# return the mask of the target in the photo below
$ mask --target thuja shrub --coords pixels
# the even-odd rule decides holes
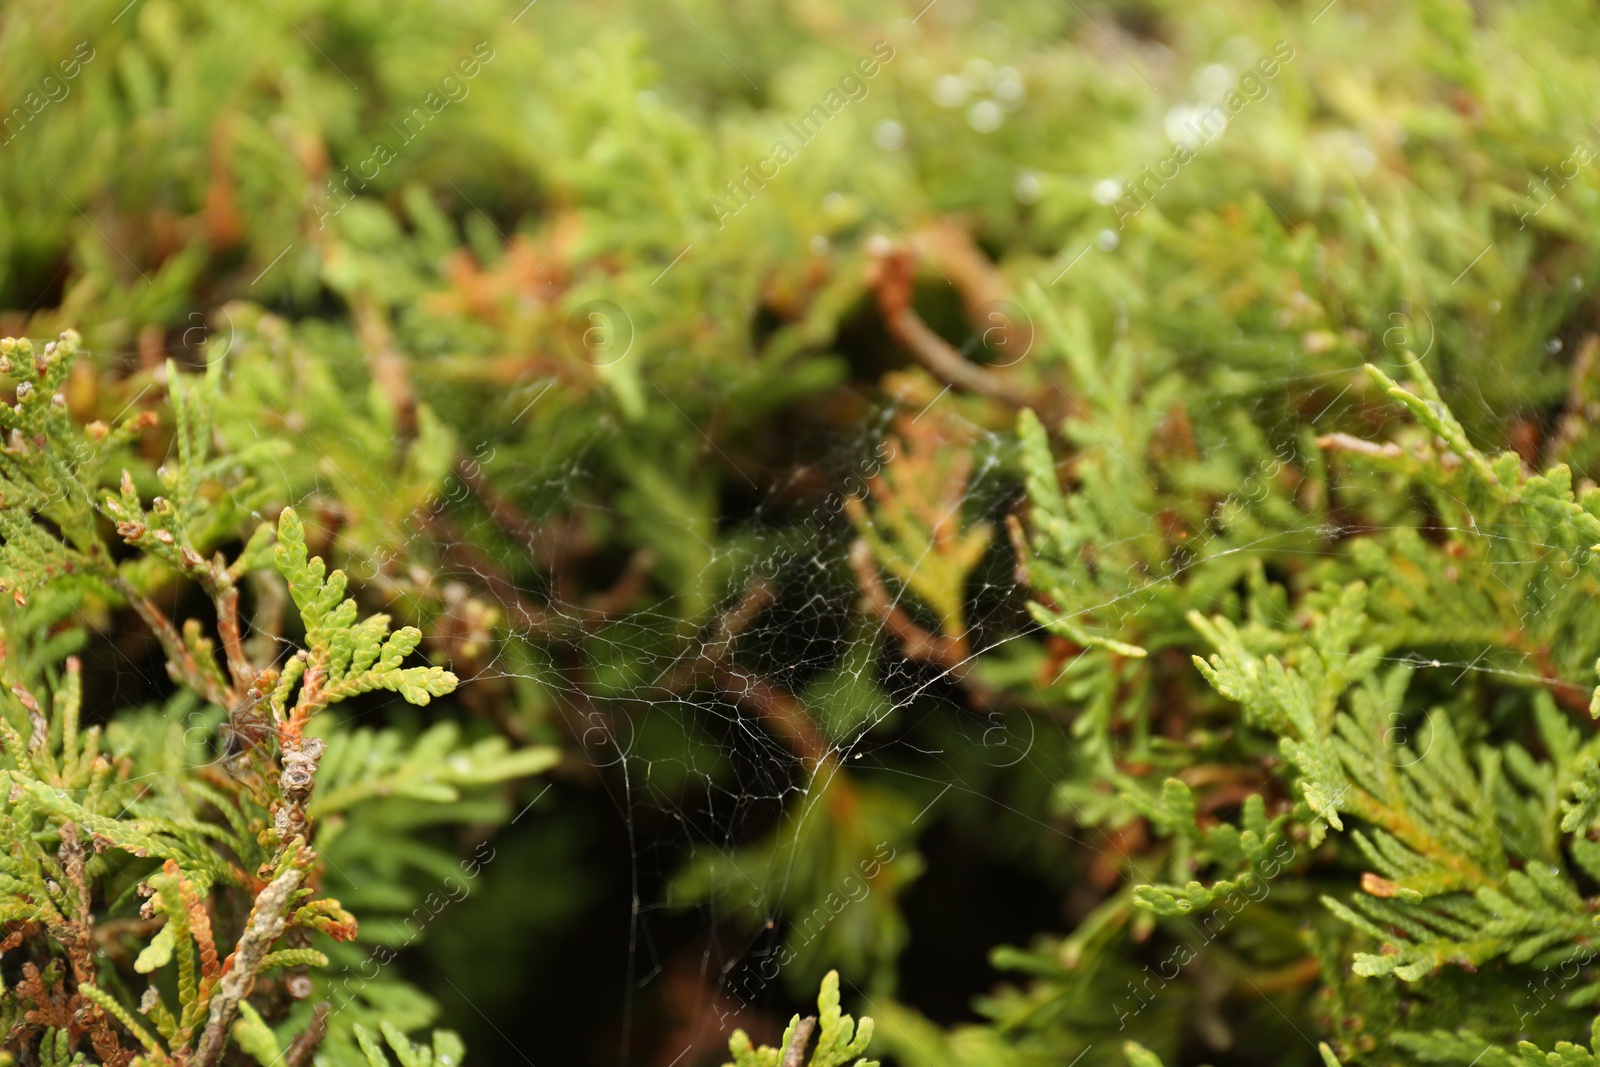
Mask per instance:
[[[568,5],[341,0],[302,4],[17,0],[0,24],[0,253],[5,405],[0,411],[0,674],[0,1050],[17,1062],[455,1063],[463,1047],[441,1023],[535,1049],[570,1023],[549,994],[601,949],[537,961],[596,895],[584,823],[532,809],[564,748],[564,791],[602,798],[631,874],[617,981],[597,990],[634,1060],[832,1067],[869,1053],[840,1004],[874,1014],[873,1052],[907,1064],[1591,1063],[1600,977],[1592,955],[1600,783],[1594,744],[1597,312],[1596,18],[1579,4],[1133,3],[670,5]],[[976,999],[977,1022],[928,1007],[934,982]],[[983,937],[1003,980],[938,950]],[[691,945],[655,938],[693,914]],[[818,1016],[781,1023],[821,985]],[[1024,884],[1053,905],[1021,915]]]
[[[1293,464],[1276,461],[1264,438],[1256,445],[1258,486],[1185,515],[1181,493],[1156,510],[1171,517],[1153,537],[1117,534],[1128,500],[1110,496],[1122,458],[1101,457],[1077,468],[1066,491],[1041,422],[1025,412],[1019,430],[1032,510],[1024,547],[1039,623],[1061,638],[1051,670],[1081,686],[1112,678],[1126,696],[1077,726],[1091,769],[1059,787],[1059,803],[1120,853],[1130,877],[1068,936],[999,960],[1041,976],[1028,991],[1002,994],[990,1006],[1002,1031],[1062,1048],[1125,1040],[1131,1063],[1159,1062],[1135,1038],[1171,1053],[1181,1047],[1156,1021],[1185,1017],[1216,1028],[1202,1038],[1218,1047],[1246,1040],[1235,1027],[1279,1028],[1324,1062],[1595,1063],[1589,1027],[1594,996],[1594,822],[1600,629],[1591,589],[1600,535],[1600,492],[1560,464],[1537,474],[1514,452],[1482,453],[1444,403],[1420,360],[1410,360],[1399,383],[1376,365],[1365,368],[1368,402],[1402,412],[1409,423],[1386,440],[1306,434]],[[1176,483],[1186,458],[1156,468]],[[1359,517],[1383,500],[1384,522]]]
[[[437,870],[443,857],[424,832],[451,818],[483,827],[505,818],[506,805],[488,801],[496,786],[550,769],[557,755],[549,746],[512,747],[496,733],[465,744],[448,718],[425,732],[351,727],[327,710],[366,693],[384,693],[422,707],[457,690],[459,678],[418,654],[422,631],[360,608],[350,578],[309,551],[314,532],[278,495],[285,449],[264,441],[229,450],[217,416],[262,385],[245,358],[191,375],[169,361],[158,377],[166,402],[109,420],[76,418],[67,397],[81,342],[71,331],[48,343],[0,339],[0,372],[15,380],[15,402],[0,409],[0,510],[5,690],[0,702],[0,936],[2,1062],[68,1064],[345,1063],[460,1064],[463,1042],[446,1029],[417,1045],[405,1033],[433,1017],[427,999],[387,969],[398,951],[382,942],[351,969],[360,919],[325,889],[349,867]],[[131,613],[155,642],[173,691],[160,706],[122,710],[108,723],[85,722],[83,651],[104,640],[117,613]],[[735,1064],[874,1067],[862,1056],[873,1027],[841,1013],[837,973],[824,979],[816,1016],[795,1016],[778,1047],[757,1047],[738,1029],[728,1041]],[[439,910],[433,901],[477,876],[494,855],[479,848],[402,920],[408,947]],[[399,885],[367,917],[389,918],[412,903]],[[166,436],[165,462],[151,469],[138,447],[150,435]],[[180,588],[195,589],[208,610],[189,616]],[[360,831],[369,808],[383,813],[374,836]],[[427,408],[412,450],[429,450]],[[390,506],[405,498],[402,477],[386,489]],[[316,394],[300,393],[293,406],[314,413]],[[428,463],[404,467],[427,482]]]
[[[512,751],[501,737],[465,744],[436,732],[421,738],[330,725],[326,709],[364,693],[383,691],[420,706],[455,690],[456,675],[415,657],[422,633],[360,609],[345,576],[308,552],[306,526],[291,506],[264,520],[267,497],[249,468],[262,457],[217,451],[213,432],[222,365],[199,377],[165,367],[168,422],[151,409],[80,425],[65,396],[80,341],[70,332],[47,344],[0,339],[0,371],[16,381],[15,401],[0,412],[0,527],[4,530],[3,711],[0,715],[0,945],[7,971],[0,1009],[6,1052],[31,1062],[149,1063],[219,1063],[231,1041],[263,1063],[307,1062],[315,1049],[326,1061],[362,1063],[375,1046],[364,1028],[396,1005],[370,989],[308,1001],[333,946],[356,938],[359,919],[322,889],[328,864],[344,851],[326,830],[372,804],[408,797],[444,803],[550,767],[555,753],[539,746]],[[106,725],[85,722],[82,651],[117,609],[130,609],[157,643],[175,692],[161,708],[127,710]],[[198,588],[211,608],[204,619],[174,613],[170,589],[180,583]],[[142,435],[168,434],[169,461],[153,470],[132,458]],[[432,1046],[441,1063],[459,1060],[459,1042],[444,1034]],[[393,851],[427,848],[400,835],[385,843]]]

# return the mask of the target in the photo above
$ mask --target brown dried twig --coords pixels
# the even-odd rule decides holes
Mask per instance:
[[[274,816],[274,824],[279,840],[279,855],[296,839],[309,839],[309,817],[306,812],[306,806],[315,787],[315,774],[327,745],[321,738],[287,737],[283,740],[280,757],[282,768],[279,784],[283,799]]]
[[[393,409],[397,426],[403,435],[410,436],[416,429],[415,396],[410,380],[406,357],[398,350],[384,310],[376,301],[363,294],[358,294],[351,300],[358,334],[372,376]]]
[[[965,642],[943,635],[931,633],[917,623],[891,596],[880,575],[869,545],[864,539],[856,538],[849,551],[849,560],[866,604],[900,643],[903,654],[911,661],[932,663],[948,671],[957,672],[966,658]]]
[[[301,1067],[308,1063],[327,1033],[327,1022],[330,1012],[330,1004],[325,1001],[317,1004],[313,1009],[311,1019],[306,1029],[295,1038],[286,1052],[284,1058],[285,1067]]]
[[[726,697],[754,714],[770,729],[784,739],[791,749],[814,771],[831,758],[832,749],[802,701],[787,690],[758,675],[724,664],[718,664],[713,670],[713,679],[719,691]]]
[[[210,591],[217,614],[217,626],[234,691],[231,695],[236,701],[244,696],[255,682],[258,671],[246,653],[240,625],[238,588],[219,554],[210,568],[212,576]]]
[[[879,250],[868,276],[868,284],[874,290],[881,315],[891,335],[920,362],[942,380],[952,385],[1019,407],[1031,405],[1030,394],[996,372],[970,361],[923,322],[913,306],[912,297],[915,268],[912,249],[890,245]]]
[[[1326,451],[1347,452],[1379,458],[1394,459],[1400,458],[1403,454],[1400,446],[1392,442],[1382,443],[1371,442],[1344,432],[1337,432],[1319,436],[1316,440],[1318,447]]]
[[[810,1015],[798,1020],[791,1038],[784,1050],[779,1067],[804,1067],[807,1047],[818,1020]]]
[[[207,1024],[192,1062],[193,1067],[213,1067],[219,1060],[224,1049],[227,1030],[237,1014],[240,1002],[253,991],[257,973],[272,944],[285,932],[287,907],[306,876],[300,867],[291,865],[257,896],[244,932],[225,964],[216,994],[211,1001]]]
[[[208,701],[220,707],[230,707],[235,701],[227,690],[219,686],[212,674],[203,670],[168,617],[146,596],[121,575],[113,571],[108,577],[109,583],[129,604],[155,635],[166,656],[168,671],[174,680],[200,693]]]

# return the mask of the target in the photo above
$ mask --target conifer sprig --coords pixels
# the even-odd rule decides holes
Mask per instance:
[[[41,349],[19,340],[0,340],[0,372],[18,381],[16,405],[0,405],[0,427],[12,431],[0,448],[0,559],[10,603],[0,606],[0,923],[0,953],[26,950],[21,982],[0,989],[0,1032],[7,1047],[37,1049],[39,1063],[85,1063],[77,1042],[85,1037],[101,1064],[217,1064],[233,1039],[250,1053],[287,1051],[263,1014],[276,999],[249,1000],[273,982],[304,996],[314,985],[304,972],[329,962],[312,935],[340,943],[358,935],[355,916],[317,888],[325,878],[310,809],[321,756],[334,744],[337,787],[323,810],[349,814],[390,793],[450,799],[547,768],[554,760],[550,749],[511,750],[498,738],[463,746],[452,723],[439,723],[411,753],[392,732],[323,730],[327,738],[304,733],[317,711],[361,693],[386,689],[417,705],[454,691],[457,677],[438,665],[403,666],[423,638],[412,626],[391,632],[386,614],[362,617],[344,575],[308,553],[303,525],[293,508],[282,507],[276,527],[255,518],[270,502],[250,470],[270,449],[219,450],[213,416],[225,385],[218,360],[198,378],[164,367],[174,427],[168,462],[150,475],[131,462],[111,489],[106,473],[158,419],[149,411],[79,429],[59,392],[80,352],[71,332]],[[127,713],[105,730],[81,725],[84,684],[74,612],[92,617],[120,604],[129,606],[156,636],[181,695],[168,702],[175,718]],[[278,666],[273,642],[247,642],[239,611],[244,581],[271,597],[273,581],[299,610],[305,645]],[[216,611],[215,638],[200,620],[170,618],[163,589],[190,581],[209,596]],[[145,935],[119,966],[97,948],[105,924],[136,923]],[[446,1038],[431,1061],[396,1035],[388,1035],[403,1064],[460,1062],[459,1047]],[[329,1030],[325,1010],[290,1045],[300,1063]],[[148,974],[150,983],[135,1010],[123,1001],[123,991]],[[337,1048],[354,1047],[355,1033],[343,1023]],[[244,544],[231,563],[220,549],[236,538]],[[113,553],[107,527],[125,546]],[[144,897],[137,919],[125,912]]]
[[[421,643],[421,631],[408,626],[389,633],[389,616],[376,613],[357,623],[358,608],[355,600],[344,596],[348,582],[342,570],[328,573],[322,559],[307,554],[304,528],[293,508],[285,508],[280,516],[274,562],[286,581],[305,628],[308,649],[296,655],[305,664],[292,676],[285,670],[272,703],[276,709],[286,704],[280,694],[299,681],[298,698],[283,727],[296,736],[314,713],[327,705],[373,689],[393,690],[412,703],[422,705],[455,689],[458,680],[452,673],[436,666],[401,668],[400,663]]]
[[[830,970],[823,978],[818,998],[818,1015],[803,1017],[797,1014],[791,1018],[778,1047],[754,1046],[743,1029],[736,1029],[728,1042],[733,1061],[725,1067],[878,1067],[878,1062],[861,1056],[870,1042],[874,1030],[872,1018],[862,1018],[858,1024],[850,1015],[841,1013],[838,972]],[[813,1049],[811,1039],[815,1032],[817,1038]]]

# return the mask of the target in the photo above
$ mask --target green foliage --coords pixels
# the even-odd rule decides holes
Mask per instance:
[[[72,1052],[69,1048],[69,1032],[64,1030],[48,1030],[40,1046],[40,1062],[43,1067],[77,1067],[88,1062],[81,1052]]]
[[[768,921],[759,898],[751,900],[748,887],[768,882],[781,870],[786,883],[786,938],[770,952],[790,988],[807,986],[835,960],[881,989],[893,982],[880,963],[894,958],[906,940],[905,924],[897,909],[897,897],[922,871],[922,859],[909,848],[910,824],[916,814],[893,793],[819,778],[813,802],[801,806],[769,835],[730,855],[713,854],[690,866],[679,876],[676,889],[689,899],[705,899],[734,910],[753,929]],[[729,978],[728,988],[740,997],[753,996],[769,983],[762,978],[763,967],[747,966]],[[848,821],[835,817],[835,805],[848,805]]]
[[[328,574],[321,558],[308,558],[303,526],[292,508],[285,508],[280,516],[274,560],[299,611],[309,648],[298,656],[299,667],[286,667],[277,691],[272,695],[273,709],[282,714],[286,700],[279,698],[295,680],[303,682],[291,719],[306,720],[324,705],[379,688],[399,693],[407,702],[422,705],[453,690],[458,682],[454,675],[436,666],[401,669],[400,664],[421,642],[421,631],[409,626],[389,634],[389,617],[378,613],[356,623],[358,607],[354,598],[345,598],[347,578],[338,570]]]
[[[1421,1062],[1451,1064],[1476,1062],[1504,1067],[1590,1067],[1600,1062],[1595,1050],[1600,1050],[1600,1024],[1591,1038],[1589,1048],[1567,1041],[1556,1042],[1553,1051],[1545,1052],[1529,1041],[1519,1042],[1514,1053],[1508,1049],[1498,1048],[1466,1030],[1451,1033],[1439,1032],[1401,1035],[1397,1043]]]
[[[434,1031],[430,1045],[413,1045],[395,1025],[384,1022],[379,1025],[384,1038],[401,1067],[457,1067],[462,1063],[464,1048],[458,1036],[449,1031]],[[382,1048],[367,1030],[358,1027],[355,1032],[368,1067],[389,1067],[390,1061]]]
[[[1451,967],[1479,975],[1507,967],[1570,974],[1558,999],[1570,1006],[1593,1003],[1595,985],[1583,975],[1595,933],[1586,887],[1597,872],[1588,839],[1596,734],[1573,724],[1557,703],[1583,708],[1565,680],[1592,668],[1600,626],[1593,599],[1598,494],[1575,491],[1565,466],[1534,476],[1511,454],[1483,457],[1441,400],[1420,362],[1412,361],[1408,391],[1371,366],[1371,379],[1430,433],[1394,447],[1356,447],[1335,434],[1318,442],[1428,503],[1431,538],[1412,525],[1389,526],[1329,548],[1289,589],[1252,577],[1250,595],[1209,616],[1191,608],[1186,619],[1212,652],[1192,660],[1217,693],[1242,708],[1239,754],[1260,761],[1275,747],[1273,773],[1293,799],[1269,822],[1261,793],[1247,796],[1240,827],[1199,819],[1193,790],[1172,776],[1158,792],[1130,774],[1119,775],[1125,801],[1171,840],[1167,869],[1217,871],[1212,881],[1135,888],[1135,904],[1210,941],[1229,930],[1242,889],[1260,912],[1285,896],[1300,900],[1315,871],[1365,865],[1358,894],[1321,893],[1329,912],[1348,925],[1348,960],[1330,980],[1342,983],[1374,979],[1430,987]],[[1442,668],[1438,652],[1462,665],[1497,664],[1533,732],[1507,735],[1475,717],[1475,686],[1430,691],[1420,707],[1416,681]],[[1386,1036],[1427,1061],[1467,1063],[1498,1044],[1499,1062],[1545,1062],[1534,1044],[1461,1032],[1461,1038],[1405,1027]],[[1046,561],[1075,546],[1059,536],[1073,510],[1044,478],[1037,424],[1032,424],[1033,501],[1043,530],[1033,545]],[[1039,586],[1057,604],[1072,586],[1072,572],[1035,569],[1054,583]],[[1548,1062],[1587,1062],[1587,1052],[1562,1041]],[[1363,999],[1406,1000],[1408,993],[1358,985]],[[1516,668],[1530,647],[1544,649],[1536,673]],[[1065,970],[1090,943],[1081,927]],[[1171,767],[1182,747],[1151,748]],[[1196,946],[1173,958],[1180,967],[1206,951]],[[1552,1012],[1537,1021],[1559,1029],[1566,1017]],[[1197,582],[1166,595],[1180,602]]]
[[[1135,1042],[1130,1041],[1125,1043],[1124,1050],[1129,1067],[1163,1067],[1161,1060],[1147,1049]],[[1326,1044],[1319,1044],[1318,1051],[1325,1067],[1341,1067],[1340,1062]]]
[[[755,1047],[742,1029],[734,1032],[729,1041],[729,1048],[734,1060],[726,1067],[775,1067],[792,1063],[807,1067],[878,1067],[878,1061],[859,1056],[866,1049],[873,1035],[873,1019],[863,1018],[858,1022],[840,1010],[839,979],[837,971],[829,971],[823,978],[817,1001],[818,1015],[804,1020],[798,1015],[792,1016],[778,1047],[763,1046]],[[810,1046],[812,1026],[816,1028],[815,1044]],[[793,1055],[797,1049],[802,1051],[801,1055]]]
[[[395,730],[324,729],[325,739],[302,735],[315,713],[360,693],[383,689],[421,706],[456,689],[457,677],[438,665],[402,666],[422,640],[415,627],[390,632],[386,614],[363,615],[345,577],[308,553],[305,528],[292,507],[281,506],[271,558],[272,526],[250,520],[267,499],[246,469],[268,451],[217,452],[213,418],[223,379],[215,362],[203,378],[189,379],[167,363],[175,451],[153,477],[165,493],[147,503],[139,486],[150,478],[124,469],[116,492],[106,492],[107,473],[156,422],[153,412],[137,412],[113,430],[98,421],[78,427],[60,393],[79,351],[75,334],[39,349],[7,338],[0,348],[21,395],[0,417],[14,430],[4,461],[4,566],[11,603],[5,607],[0,717],[0,847],[0,951],[21,953],[20,980],[0,990],[0,1016],[11,1048],[35,1049],[40,1063],[87,1063],[77,1043],[85,1039],[100,1062],[217,1062],[231,1029],[243,1049],[269,1064],[288,1038],[273,1029],[283,1011],[246,1000],[297,983],[316,988],[305,972],[328,967],[328,950],[357,936],[357,918],[313,887],[323,879],[323,848],[339,855],[339,835],[317,832],[323,819],[354,817],[377,798],[398,795],[453,802],[552,766],[549,748],[511,749],[497,736],[464,743],[455,724],[441,721],[411,749]],[[179,691],[162,711],[123,713],[110,727],[83,727],[84,669],[75,654],[93,620],[124,606],[151,629]],[[240,586],[248,581],[269,607],[274,583],[298,609],[305,643],[279,667],[273,643],[247,642],[240,623]],[[217,639],[195,618],[176,625],[164,609],[165,587],[191,581],[213,601]],[[323,1038],[331,1062],[349,1063],[358,1036],[347,1018]],[[142,933],[125,937],[120,965],[95,948],[98,929],[131,923]],[[387,848],[415,863],[430,847],[405,840],[403,823],[391,826]],[[330,788],[311,806],[323,752],[332,749]],[[432,1055],[459,1063],[460,1045],[447,1040]],[[114,551],[104,535],[111,527],[129,551]],[[404,1046],[403,1063],[434,1062]],[[150,982],[142,997],[129,995],[137,977]],[[231,565],[222,548],[243,543]],[[258,614],[270,634],[280,621]]]
[[[1171,1061],[1582,1062],[1600,982],[1590,951],[1600,851],[1600,754],[1594,743],[1600,384],[1595,352],[1600,173],[1591,163],[1600,23],[1571,0],[1510,4],[1014,3],[527,6],[520,0],[204,4],[197,0],[16,0],[0,23],[0,292],[5,332],[63,336],[51,347],[4,341],[0,414],[0,897],[3,1043],[22,1063],[195,1057],[227,978],[206,969],[245,937],[254,901],[288,877],[281,934],[237,951],[261,981],[223,1020],[243,1053],[270,1064],[339,1001],[316,1057],[334,1067],[442,1058],[389,1031],[432,1027],[452,974],[390,965],[493,854],[488,836],[534,801],[509,784],[575,754],[567,784],[610,821],[572,820],[564,841],[626,832],[631,938],[621,1030],[700,1026],[675,1014],[739,991],[750,960],[789,953],[788,984],[840,965],[873,996],[884,1040],[905,1063],[1048,1065]],[[983,1022],[943,1029],[887,997],[929,945],[962,944],[905,902],[939,878],[970,888],[961,933],[994,929],[1031,887],[1050,935],[992,957],[1015,976],[976,1002]],[[519,949],[564,991],[566,934],[585,908],[613,907],[587,869],[547,896],[480,911],[474,945],[548,915]],[[776,179],[742,177],[879,42],[877,70]],[[1241,103],[1169,179],[1177,132],[1222,79]],[[653,939],[662,913],[699,909],[695,952]],[[528,853],[545,886],[608,850]],[[147,685],[134,633],[152,638],[171,685]],[[496,962],[482,984],[541,1008]]]

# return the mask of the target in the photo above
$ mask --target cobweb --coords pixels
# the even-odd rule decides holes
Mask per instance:
[[[957,496],[966,522],[991,521],[996,532],[965,593],[971,641],[962,662],[949,666],[910,661],[885,620],[866,607],[849,556],[860,535],[840,486],[865,486],[888,451],[898,420],[928,417],[935,403],[906,408],[880,398],[866,398],[875,412],[848,436],[823,441],[805,464],[772,475],[751,506],[720,517],[703,572],[679,583],[715,596],[709,621],[686,633],[679,603],[595,609],[592,601],[564,601],[554,585],[522,590],[544,613],[539,628],[511,619],[512,643],[543,646],[553,628],[583,635],[578,653],[533,673],[616,813],[630,856],[626,977],[618,1025],[622,1060],[660,1042],[639,1030],[638,1006],[682,967],[698,973],[698,1021],[672,1031],[650,1061],[699,1062],[767,1003],[779,1019],[807,1000],[795,984],[767,978],[789,932],[815,902],[793,900],[797,872],[829,789],[842,774],[929,800],[912,821],[912,834],[938,819],[935,806],[950,793],[1105,857],[1109,832],[1087,817],[1062,819],[1017,805],[1017,796],[1047,796],[1068,772],[1073,744],[1070,706],[1043,716],[987,707],[962,691],[962,676],[975,663],[1042,635],[1023,609],[1029,593],[1017,580],[1014,555],[1000,524],[1023,503],[1020,487],[999,458],[1006,442],[955,414],[976,457]],[[818,680],[835,675],[860,683],[876,695],[858,720],[839,725],[801,696]],[[714,893],[685,899],[681,873],[713,857],[728,867],[762,841],[771,846],[756,862],[738,862],[738,900]],[[601,507],[584,489],[603,474],[580,458],[531,494],[589,509]],[[1230,551],[1245,554],[1328,542],[1332,529],[1311,519]],[[1332,411],[1361,367],[1354,365],[1302,377],[1288,386],[1326,389]],[[1481,661],[1398,658],[1421,666],[1540,679],[1532,665],[1514,672]],[[473,680],[529,678],[501,655],[474,674]],[[482,572],[446,563],[437,580],[482,586]],[[903,582],[886,580],[897,606],[915,617],[920,610]],[[1129,597],[1182,578],[1182,570],[1148,577]],[[713,465],[725,456],[704,432],[700,460]],[[1104,434],[1107,450],[1136,447]],[[937,745],[920,727],[937,720]],[[1201,531],[1196,549],[1217,532]]]
[[[762,487],[722,510],[715,530],[672,528],[664,534],[698,539],[705,551],[701,572],[654,583],[648,548],[613,562],[616,597],[572,597],[548,575],[513,594],[537,610],[538,622],[509,610],[507,642],[463,682],[534,682],[570,740],[567,752],[593,769],[588,782],[607,796],[628,852],[627,933],[615,1037],[622,1062],[694,1063],[714,1059],[734,1026],[769,1023],[806,1004],[803,984],[773,965],[789,935],[817,902],[796,888],[830,791],[842,774],[915,799],[906,844],[942,817],[938,807],[954,798],[1110,859],[1110,830],[1067,800],[1064,813],[1020,804],[1020,797],[1050,797],[1072,768],[1071,700],[1048,715],[986,705],[963,687],[967,672],[1043,635],[1024,609],[1027,598],[1003,524],[1024,502],[1001,435],[963,419],[948,395],[906,405],[874,394],[855,398],[869,414],[844,433],[812,432],[803,462],[761,473]],[[968,641],[953,665],[908,659],[901,635],[866,603],[851,556],[861,537],[851,501],[863,502],[906,427],[925,419],[956,427],[972,460],[952,498],[964,526],[988,521],[994,534],[963,590]],[[601,455],[615,429],[602,426],[569,464],[515,490],[571,522],[616,526],[619,517],[591,489],[609,477]],[[1528,656],[1513,670],[1503,653],[1494,662],[1396,657],[1391,661],[1528,683],[1546,681]],[[1337,409],[1362,367],[1356,364],[1296,377],[1283,385],[1330,398],[1312,422]],[[1326,545],[1335,531],[1309,518],[1228,551],[1266,554],[1293,545]],[[440,586],[493,591],[489,574],[445,544],[432,580]],[[737,870],[738,892],[684,893],[683,874],[710,859]],[[644,1003],[658,1014],[680,972],[698,979],[689,1000],[670,1009],[691,1020],[666,1027],[639,1017]],[[926,627],[937,628],[904,581],[883,577],[894,607]],[[553,559],[557,532],[539,525],[525,547],[537,560]],[[1142,446],[1095,427],[1106,450],[1141,460]],[[1182,568],[1136,581],[1128,600],[1183,577]],[[716,467],[729,461],[702,427],[699,461]],[[686,629],[683,597],[708,597],[702,623]],[[537,818],[548,789],[540,784],[517,815]],[[1461,395],[1492,426],[1499,420],[1470,386]],[[517,655],[550,646],[553,632],[568,646],[560,656]],[[1195,556],[1219,530],[1213,523],[1190,542]],[[852,706],[842,719],[824,704],[831,693]],[[1201,406],[1190,413],[1198,424],[1218,417]]]
[[[682,583],[717,590],[709,622],[688,635],[672,600],[653,608],[597,613],[587,604],[564,602],[550,585],[530,590],[551,625],[535,629],[512,622],[513,639],[541,645],[549,629],[567,625],[586,636],[582,666],[538,673],[580,756],[593,767],[617,814],[631,854],[626,985],[619,1027],[622,1059],[635,1042],[636,1008],[681,960],[692,959],[703,982],[704,1020],[688,1045],[712,1059],[736,1025],[751,1025],[745,1001],[754,965],[775,955],[791,920],[790,889],[817,807],[838,774],[884,778],[891,789],[909,774],[919,778],[917,793],[988,788],[963,784],[961,770],[941,751],[918,744],[917,725],[930,717],[950,717],[965,748],[985,751],[989,767],[1018,767],[1049,785],[1061,770],[1029,757],[1036,730],[1065,731],[1065,724],[964,707],[948,668],[906,660],[884,622],[864,608],[848,556],[858,537],[842,486],[864,487],[890,451],[894,420],[919,414],[879,398],[860,398],[875,410],[847,436],[817,442],[806,462],[775,472],[751,505],[718,521],[738,531],[734,549],[709,543],[705,572]],[[969,589],[971,660],[1032,630],[999,521],[996,536]],[[741,867],[741,901],[687,900],[674,891],[678,875],[708,856],[730,862],[740,851],[769,838],[775,843],[762,864]],[[1021,488],[1002,471],[999,436],[970,425],[977,461],[959,498],[964,508],[978,500],[995,521],[1016,504]],[[799,715],[826,719],[829,709],[805,706],[799,694],[835,674],[874,693],[858,722],[784,722]],[[584,509],[596,506],[582,488],[600,475],[579,461],[530,496],[582,496]],[[775,1002],[782,1014],[809,999],[785,978],[756,980],[757,1002]],[[473,680],[518,676],[501,657],[480,669]],[[482,575],[469,568],[441,572],[439,580],[481,585]],[[611,674],[597,699],[592,668],[597,661]],[[720,450],[706,437],[700,460],[717,464]],[[685,944],[684,915],[692,915],[699,932]],[[894,582],[897,606],[914,608],[902,586]],[[676,746],[662,738],[693,738]]]

